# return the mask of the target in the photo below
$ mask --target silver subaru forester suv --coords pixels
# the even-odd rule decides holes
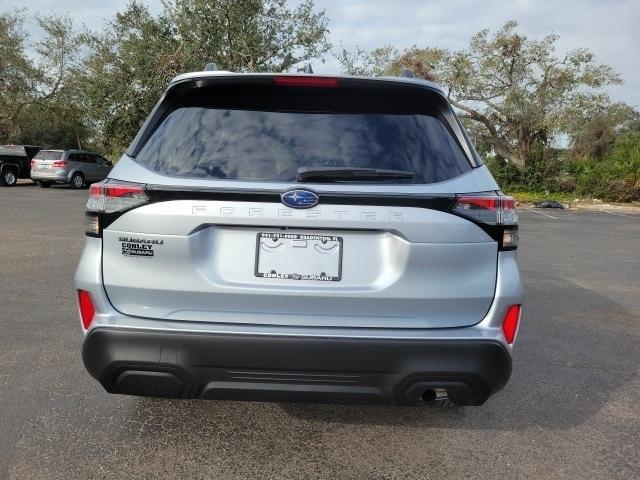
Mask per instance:
[[[478,405],[505,385],[511,373],[511,352],[518,328],[523,292],[516,260],[518,229],[514,201],[502,193],[470,142],[443,92],[433,83],[405,77],[363,78],[292,74],[243,74],[217,71],[188,73],[175,78],[107,179],[90,187],[86,216],[86,243],[75,277],[79,313],[84,334],[83,359],[87,370],[108,392],[159,397],[416,405],[421,402]]]

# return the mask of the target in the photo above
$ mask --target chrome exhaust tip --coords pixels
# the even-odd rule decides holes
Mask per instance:
[[[424,403],[428,405],[444,406],[452,404],[448,396],[447,390],[443,388],[435,388],[433,389],[429,389],[422,392],[421,398]]]

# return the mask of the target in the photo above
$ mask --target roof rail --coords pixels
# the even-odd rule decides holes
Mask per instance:
[[[415,76],[412,70],[407,68],[404,68],[401,74],[402,77],[409,78],[415,78]]]
[[[204,68],[204,71],[215,71],[219,70],[216,64],[214,63],[207,63]]]

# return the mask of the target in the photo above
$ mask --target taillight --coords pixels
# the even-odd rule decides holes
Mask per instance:
[[[275,76],[274,81],[276,85],[285,86],[310,87],[338,87],[338,82],[337,78],[331,77],[320,77],[308,76]]]
[[[78,303],[82,325],[86,331],[93,320],[95,313],[95,309],[92,301],[91,296],[88,291],[82,290],[78,290]]]
[[[36,160],[32,159],[30,162],[31,167],[37,166],[36,165]]]
[[[65,160],[57,160],[53,162],[53,167],[58,168],[62,168],[66,167],[68,162]]]
[[[89,189],[89,198],[86,205],[85,226],[85,234],[92,236],[101,236],[101,231],[120,214],[131,209],[149,202],[149,197],[145,190],[144,185],[139,184],[109,181],[92,184]]]
[[[451,210],[451,212],[472,220],[498,241],[500,250],[512,250],[517,248],[518,244],[518,220],[515,205],[515,201],[512,197],[499,195],[465,195],[457,198]]]
[[[521,310],[521,305],[513,305],[508,308],[502,323],[502,328],[504,336],[508,344],[512,344],[514,341],[517,333]]]

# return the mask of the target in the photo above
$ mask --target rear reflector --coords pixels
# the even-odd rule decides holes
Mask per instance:
[[[310,87],[338,87],[338,79],[331,77],[296,76],[277,76],[273,78],[276,85],[287,86]]]
[[[512,344],[514,342],[518,328],[519,321],[520,317],[521,307],[520,305],[511,305],[508,309],[503,320],[502,329],[506,340],[508,344]]]
[[[80,313],[81,321],[83,326],[86,331],[93,320],[95,313],[95,309],[89,292],[82,290],[78,290],[78,302]]]

